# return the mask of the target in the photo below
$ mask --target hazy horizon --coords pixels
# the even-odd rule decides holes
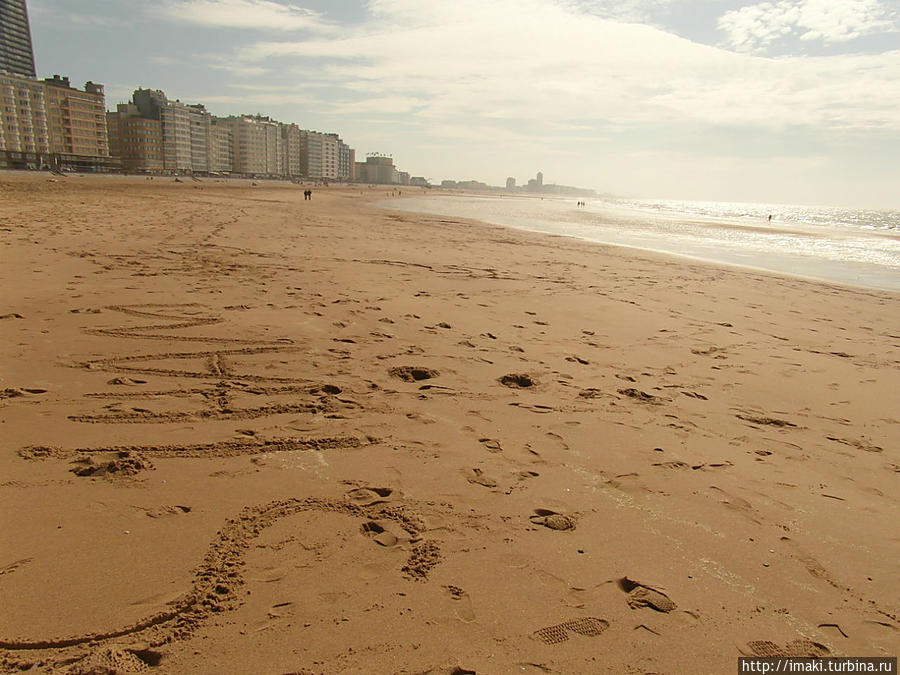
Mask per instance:
[[[442,179],[475,180],[502,186],[510,175],[522,184],[542,170],[545,182],[577,186],[628,197],[900,208],[900,9],[893,0],[508,0],[443,3],[415,0],[83,0],[74,7],[64,0],[28,0],[38,77],[68,75],[76,87],[89,80],[105,84],[108,109],[127,100],[137,87],[163,89],[171,98],[204,105],[215,115],[258,113],[311,129],[338,133],[362,157],[373,151],[392,155],[400,169],[439,183]]]

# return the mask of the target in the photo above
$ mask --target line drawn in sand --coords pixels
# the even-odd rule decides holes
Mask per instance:
[[[343,390],[332,383],[317,385],[305,378],[280,375],[262,375],[234,362],[268,355],[272,357],[285,356],[276,364],[269,358],[263,366],[283,370],[306,365],[287,361],[290,354],[302,354],[303,349],[287,339],[269,340],[246,340],[206,336],[185,336],[168,332],[221,323],[222,319],[211,315],[201,304],[170,304],[112,305],[106,309],[142,319],[152,319],[158,322],[145,326],[89,329],[88,333],[113,337],[238,344],[243,345],[186,352],[166,352],[94,358],[70,364],[75,367],[122,374],[107,383],[113,385],[139,386],[148,382],[133,375],[175,378],[188,378],[212,381],[210,385],[185,389],[120,392],[95,392],[85,395],[90,398],[158,400],[167,397],[184,398],[194,396],[203,406],[198,410],[151,410],[145,407],[106,406],[109,413],[69,415],[69,420],[86,423],[168,423],[189,421],[254,419],[279,414],[324,414],[330,417],[344,417],[343,411],[363,407],[351,398],[337,396]],[[265,405],[235,407],[234,397],[286,397],[290,400],[272,401]]]
[[[407,561],[399,572],[411,581],[424,580],[432,568],[441,561],[439,542],[430,539],[422,540],[423,521],[413,503],[400,503],[361,505],[351,498],[333,499],[307,497],[276,500],[260,506],[246,507],[234,519],[228,519],[213,541],[199,566],[195,569],[190,589],[168,604],[167,608],[146,617],[132,624],[107,631],[52,638],[0,638],[0,650],[16,653],[53,650],[58,654],[40,655],[61,664],[69,664],[88,658],[93,653],[109,648],[113,641],[125,638],[143,644],[144,650],[189,637],[198,626],[213,614],[234,609],[241,604],[239,590],[245,583],[243,557],[252,542],[267,528],[283,518],[301,513],[327,512],[344,514],[363,520],[391,521],[408,534],[411,540],[420,542],[412,546]],[[89,650],[74,654],[72,648],[85,648]],[[9,658],[0,658],[0,663],[9,662]]]

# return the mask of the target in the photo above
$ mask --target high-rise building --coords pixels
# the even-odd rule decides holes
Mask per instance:
[[[219,118],[218,122],[232,128],[233,172],[249,176],[282,176],[282,155],[285,142],[282,136],[281,123],[260,115],[245,115]]]
[[[506,181],[506,189],[509,190],[515,190],[516,186],[516,179],[513,177],[508,177]]]
[[[233,139],[232,128],[213,116],[210,123],[209,162],[209,172],[217,174],[221,173],[230,174],[233,170]]]
[[[292,178],[302,176],[301,163],[302,133],[297,124],[281,124],[281,132],[284,151],[282,159],[282,163],[281,174]]]
[[[354,173],[352,163],[355,164],[355,154],[350,147],[345,144],[337,134],[304,130],[300,132],[301,142],[301,175],[308,178],[331,180],[349,180]]]
[[[68,77],[55,76],[43,80],[45,87],[45,101],[48,123],[51,152],[59,156],[59,163],[67,165],[74,163],[80,165],[89,163],[89,158],[96,158],[100,165],[108,163],[101,158],[109,158],[109,152],[104,87],[90,81],[86,83],[84,91],[71,87]]]
[[[188,105],[189,127],[191,150],[191,172],[209,173],[211,114],[200,104]]]
[[[192,171],[191,107],[179,101],[169,101],[164,92],[160,90],[139,89],[134,91],[132,100],[142,118],[160,120],[162,132],[163,162],[165,172],[188,173]]]
[[[32,78],[36,76],[34,57],[26,4],[25,0],[0,0],[0,70]]]

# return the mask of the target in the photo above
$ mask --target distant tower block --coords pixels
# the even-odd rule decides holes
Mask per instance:
[[[513,177],[508,177],[506,181],[506,189],[509,190],[514,190],[516,187],[516,179]]]
[[[25,0],[0,0],[0,71],[6,70],[11,73],[34,78],[36,74],[30,28]]]
[[[539,188],[543,185],[543,173],[539,171],[536,175],[536,184]]]

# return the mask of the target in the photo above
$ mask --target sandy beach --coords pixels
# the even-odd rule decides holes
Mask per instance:
[[[739,655],[896,656],[900,642],[898,567],[900,506],[900,295],[776,276],[434,216],[391,212],[372,205],[384,189],[314,188],[310,202],[291,184],[101,177],[1,173],[0,183],[0,673],[373,673],[734,673]]]

